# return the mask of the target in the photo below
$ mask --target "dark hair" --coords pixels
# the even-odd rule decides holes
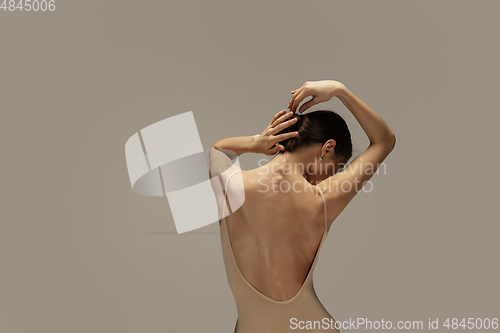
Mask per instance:
[[[323,110],[319,110],[301,114],[293,114],[288,121],[297,117],[296,123],[284,129],[275,135],[296,131],[298,131],[298,135],[294,137],[285,140],[278,143],[284,146],[286,150],[279,152],[293,152],[315,143],[319,143],[323,144],[330,139],[334,139],[336,143],[334,150],[335,157],[345,159],[346,164],[351,157],[353,149],[350,132],[346,122],[339,114],[333,111]]]

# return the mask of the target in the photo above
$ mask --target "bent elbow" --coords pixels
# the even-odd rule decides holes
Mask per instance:
[[[394,150],[396,142],[396,137],[394,133],[392,135],[392,146],[391,150]]]
[[[389,150],[387,151],[390,152],[394,149],[396,141],[396,137],[395,136],[392,132],[386,136],[384,140],[379,141],[379,144],[383,146],[385,150]]]

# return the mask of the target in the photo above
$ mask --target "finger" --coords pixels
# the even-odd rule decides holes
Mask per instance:
[[[269,129],[267,133],[269,134],[267,135],[275,135],[275,134],[280,132],[286,128],[291,126],[297,122],[298,121],[297,118],[293,118],[293,119],[288,120],[280,124],[275,127]]]
[[[301,87],[301,88],[294,90],[293,95],[290,102],[289,103],[289,109],[293,112],[295,113],[295,111],[292,107],[297,97],[304,89],[304,87]]]
[[[285,121],[285,120],[290,118],[293,114],[293,112],[289,112],[287,113],[282,115],[277,119],[273,122],[273,126],[271,127],[275,127]]]
[[[303,101],[305,97],[310,96],[310,92],[309,94],[306,89],[302,89],[297,95],[294,99],[292,106],[292,111],[295,112],[299,104]]]
[[[298,112],[301,113],[303,112],[312,106],[316,104],[317,104],[315,99],[313,96],[313,98],[305,103],[300,107]]]
[[[277,135],[273,137],[273,141],[280,142],[287,139],[294,137],[298,135],[298,132],[288,132],[290,133],[285,133],[278,135]]]
[[[300,90],[301,88],[297,89],[292,91],[292,97],[288,105],[288,107],[291,111],[292,104],[296,96]]]
[[[270,155],[274,155],[276,153],[285,149],[283,145],[277,145],[267,150],[267,154]]]
[[[270,121],[270,125],[274,125],[272,124],[282,115],[286,112],[286,109],[279,111],[273,118],[271,122]]]
[[[276,113],[271,122],[271,124],[273,123],[281,116],[286,112],[286,109],[282,110],[277,113]]]

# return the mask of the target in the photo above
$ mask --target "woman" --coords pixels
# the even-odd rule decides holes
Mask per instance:
[[[240,333],[290,332],[305,328],[308,332],[339,331],[334,319],[323,306],[316,295],[313,284],[313,273],[320,249],[333,222],[373,174],[395,146],[395,134],[376,112],[358,98],[342,83],[330,79],[313,82],[307,82],[300,88],[295,90],[288,106],[291,112],[284,110],[278,112],[262,134],[253,136],[228,138],[217,141],[210,151],[210,169],[211,179],[220,179],[222,216],[229,215],[219,221],[224,262],[228,281],[237,305],[238,316],[234,331]],[[318,103],[327,101],[334,97],[339,98],[359,122],[370,141],[368,148],[348,164],[352,154],[351,136],[346,123],[337,113],[323,110],[302,114],[305,110]],[[262,153],[269,155],[277,154],[270,162],[253,170],[242,170],[232,163],[232,158],[245,152]],[[301,106],[296,115],[297,107],[308,95],[313,98]],[[227,206],[232,208],[230,215]]]

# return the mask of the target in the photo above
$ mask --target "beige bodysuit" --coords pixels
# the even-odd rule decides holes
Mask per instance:
[[[325,198],[321,189],[317,187],[323,200],[325,221],[323,234],[310,268],[303,285],[293,297],[287,300],[281,301],[267,297],[252,285],[243,275],[237,265],[232,249],[225,218],[220,219],[220,229],[223,257],[228,281],[237,306],[238,318],[235,325],[234,333],[277,333],[302,331],[307,332],[340,332],[332,326],[334,322],[332,317],[323,306],[317,296],[313,284],[313,273],[321,247],[328,234],[327,221],[327,208]],[[316,329],[306,329],[307,321],[317,321]],[[226,181],[225,199],[227,194],[227,185],[232,174]],[[303,329],[297,326],[301,320]]]

